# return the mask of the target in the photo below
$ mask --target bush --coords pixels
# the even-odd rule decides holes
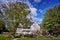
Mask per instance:
[[[20,38],[23,34],[20,34],[16,33],[15,36],[16,38]]]
[[[27,34],[25,35],[23,36],[25,37],[31,37],[31,35]]]
[[[25,37],[32,38],[36,38],[37,35],[33,34],[35,35],[31,34],[27,34],[23,36]]]

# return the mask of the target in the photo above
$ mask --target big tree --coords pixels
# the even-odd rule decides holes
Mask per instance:
[[[46,29],[54,31],[57,26],[60,25],[60,5],[57,5],[52,8],[47,9],[46,14],[45,12],[43,20],[42,25],[45,30]]]
[[[6,21],[9,27],[9,30],[15,34],[16,29],[18,26],[20,22],[20,26],[21,25],[25,28],[30,26],[30,22],[31,23],[29,19],[28,20],[26,16],[30,13],[29,6],[27,4],[20,2],[13,2],[15,3],[11,3],[7,4],[7,6],[4,4],[2,4],[2,8],[5,13],[4,18]]]

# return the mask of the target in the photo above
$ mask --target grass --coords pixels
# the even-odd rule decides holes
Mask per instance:
[[[13,38],[8,38],[8,35],[2,34],[0,34],[0,40],[13,40]]]
[[[60,40],[59,38],[0,38],[0,40]]]
[[[59,38],[19,38],[21,39],[17,39],[20,40],[60,40]]]
[[[0,40],[60,40],[59,38],[6,38],[2,37],[4,38],[0,37]]]
[[[0,40],[60,40],[59,38],[8,38],[8,35],[5,35],[1,34],[0,36]]]

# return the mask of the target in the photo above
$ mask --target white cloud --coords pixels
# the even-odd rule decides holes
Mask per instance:
[[[31,13],[33,16],[37,16],[37,9],[35,8],[30,8],[31,12]]]
[[[31,8],[33,8],[33,5],[28,1],[26,2],[25,3]]]
[[[27,17],[29,20],[31,16],[30,15],[29,13],[27,16]]]
[[[32,22],[35,22],[39,24],[42,22],[42,18],[32,17],[33,18]]]
[[[41,22],[42,22],[42,19],[38,20]]]
[[[38,14],[37,13],[37,9],[33,7],[34,8],[30,8],[31,12],[32,13],[28,14],[27,18],[30,19],[31,16],[32,20],[35,20],[35,18]]]
[[[16,0],[1,0],[2,2],[3,3],[14,2],[18,1]]]
[[[34,2],[39,3],[43,0],[34,0]]]
[[[41,9],[39,9],[39,12],[41,13],[45,12]]]
[[[37,9],[35,8],[30,8],[31,12],[32,13],[28,14],[27,18],[30,19],[31,16],[32,20],[30,21],[38,23],[39,25],[42,21],[42,19],[35,17],[38,16],[37,11]],[[31,15],[30,16],[30,14],[31,14]]]

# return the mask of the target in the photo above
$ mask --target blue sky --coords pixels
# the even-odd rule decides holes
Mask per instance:
[[[60,4],[60,0],[18,0],[18,1],[23,2],[28,4],[30,8],[32,16],[32,22],[36,22],[40,24],[41,23],[43,18],[44,18],[44,15],[47,9],[53,7],[58,4]],[[10,1],[12,0],[9,0],[8,1],[6,0],[0,0],[0,3],[7,3],[9,1]],[[16,1],[17,0],[13,0],[11,1],[14,2],[12,1]],[[26,16],[29,18],[31,16]]]

